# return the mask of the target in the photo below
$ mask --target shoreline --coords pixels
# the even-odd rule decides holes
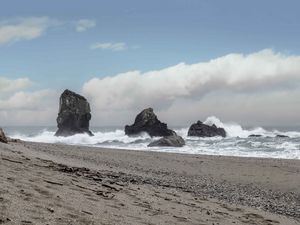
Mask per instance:
[[[24,140],[18,138],[14,138],[10,140],[16,140],[12,142],[23,142],[35,144],[48,145],[55,145],[70,146],[81,147],[91,149],[107,150],[122,151],[130,152],[133,151],[148,153],[150,152],[162,154],[177,154],[185,156],[192,156],[190,155],[199,156],[215,157],[234,158],[242,158],[252,160],[250,159],[277,160],[300,161],[300,158],[287,158],[273,157],[255,156],[233,155],[214,154],[196,153],[165,151],[155,150],[163,147],[148,147],[145,149],[124,148],[120,147],[120,148],[116,147],[96,146],[91,144],[91,145],[86,144],[86,145],[82,144],[62,143],[37,142]],[[164,147],[165,148],[172,148],[179,149],[181,148],[175,147]]]
[[[176,224],[201,224],[197,219],[205,218],[202,224],[212,224],[212,221],[218,221],[222,224],[231,224],[229,221],[239,224],[249,224],[249,218],[257,224],[278,224],[273,221],[279,221],[279,224],[294,224],[300,223],[300,165],[300,161],[296,159],[274,159],[228,156],[216,156],[161,152],[132,150],[106,149],[95,147],[88,147],[71,145],[22,142],[0,146],[1,156],[7,154],[13,159],[17,157],[30,159],[24,161],[34,168],[33,160],[45,164],[47,173],[56,173],[60,176],[71,176],[75,179],[85,179],[89,182],[96,182],[87,178],[92,175],[97,180],[97,172],[102,176],[104,174],[117,175],[113,182],[117,183],[122,181],[126,188],[134,186],[142,189],[149,194],[149,190],[154,190],[164,195],[166,191],[175,191],[180,197],[179,199],[201,206],[208,204],[215,204],[210,215],[204,213],[199,215],[191,213],[193,207],[179,204],[173,207],[180,208],[182,213],[186,213],[186,216],[178,215],[174,217],[169,215],[158,216],[163,220],[172,221]],[[67,174],[59,170],[54,170],[50,165],[57,167],[62,166],[69,171],[78,168],[87,168],[90,172],[84,172],[78,177],[75,172]],[[160,202],[160,207],[165,208],[170,202],[163,202],[150,195],[148,201],[153,209],[156,203]],[[252,212],[248,219],[248,223],[239,219],[245,215],[241,212]],[[131,221],[132,217],[126,217],[122,222],[127,224],[129,220],[134,224],[142,224],[137,221]],[[194,202],[191,198],[205,199],[205,203]],[[232,208],[233,206],[241,210],[230,211],[227,207]],[[227,212],[221,215],[215,213],[222,210]],[[267,217],[273,218],[268,223]],[[119,217],[125,216],[121,211]],[[147,218],[141,214],[140,219]],[[153,224],[154,219],[149,218]],[[117,222],[112,224],[123,224]],[[253,209],[256,216],[253,216]],[[205,223],[206,219],[210,222]],[[160,224],[169,224],[163,222]],[[224,203],[226,207],[222,207]]]

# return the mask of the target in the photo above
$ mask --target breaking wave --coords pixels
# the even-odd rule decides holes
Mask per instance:
[[[203,121],[205,124],[210,125],[214,124],[225,129],[227,136],[226,138],[219,137],[207,138],[187,137],[188,128],[183,128],[173,129],[186,140],[186,144],[183,148],[160,147],[148,148],[147,145],[152,141],[159,138],[151,138],[148,134],[144,133],[137,136],[126,136],[123,129],[116,129],[108,131],[100,128],[93,130],[94,136],[91,137],[85,134],[79,134],[68,137],[54,137],[54,130],[44,129],[29,135],[27,132],[12,131],[8,134],[13,138],[17,138],[25,141],[49,143],[60,143],[74,145],[79,145],[112,148],[138,150],[196,154],[220,155],[235,156],[260,157],[273,158],[279,158],[300,159],[300,131],[280,131],[276,129],[268,130],[261,127],[255,127],[250,129],[246,129],[234,122],[224,123],[216,117],[212,116]],[[256,135],[253,137],[248,137],[251,135]]]

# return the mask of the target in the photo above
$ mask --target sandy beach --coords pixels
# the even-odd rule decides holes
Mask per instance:
[[[0,224],[216,224],[257,224],[262,225],[281,224],[285,225],[294,224],[300,224],[300,160],[290,160],[191,155],[168,153],[93,148],[55,144],[47,144],[24,142],[0,144]]]

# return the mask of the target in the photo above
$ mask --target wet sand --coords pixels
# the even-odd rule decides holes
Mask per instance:
[[[300,160],[265,159],[193,155],[139,151],[132,151],[51,144],[20,142],[18,143],[0,144],[0,224],[216,224],[224,225],[231,224],[255,224],[262,225],[281,224],[285,225],[294,224],[300,224]]]

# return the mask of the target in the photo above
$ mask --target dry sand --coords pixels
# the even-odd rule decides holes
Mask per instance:
[[[300,224],[300,160],[263,159],[175,154],[93,148],[52,144],[43,144],[23,142],[18,143],[0,144],[0,224],[143,224],[218,224],[222,225],[233,224],[249,224],[262,225],[281,224],[285,225]]]

